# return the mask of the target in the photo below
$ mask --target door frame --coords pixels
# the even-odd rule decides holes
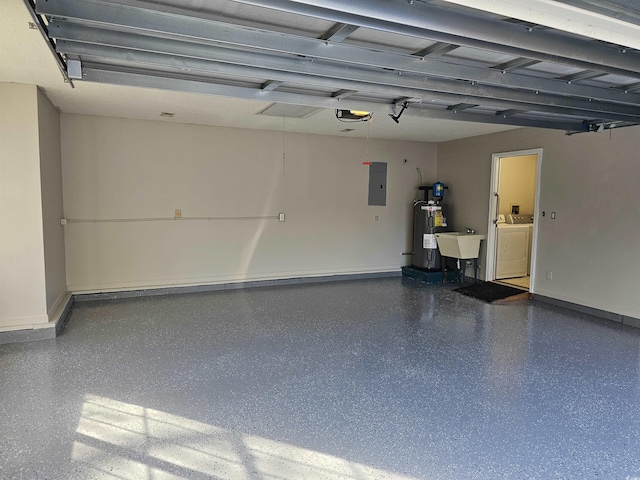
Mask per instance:
[[[531,262],[530,285],[529,292],[534,293],[535,278],[536,272],[535,264],[537,250],[540,203],[541,170],[543,157],[543,148],[496,153],[492,155],[489,207],[486,253],[486,260],[485,281],[491,281],[495,280],[497,248],[497,228],[494,222],[494,218],[497,218],[496,212],[498,205],[498,199],[496,194],[499,184],[499,166],[501,158],[535,155],[537,155],[536,176],[536,183],[534,205],[534,216],[533,235],[531,255]]]

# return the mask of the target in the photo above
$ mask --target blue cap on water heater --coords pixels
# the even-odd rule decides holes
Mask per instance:
[[[432,185],[432,196],[435,198],[442,198],[444,194],[445,185],[441,182],[437,182]]]

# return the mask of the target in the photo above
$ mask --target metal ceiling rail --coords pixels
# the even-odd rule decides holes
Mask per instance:
[[[63,52],[72,55],[87,56],[102,62],[109,61],[129,64],[131,69],[157,67],[180,72],[199,72],[203,74],[233,75],[253,79],[267,78],[271,80],[293,83],[307,87],[331,88],[335,90],[346,87],[359,92],[387,96],[391,98],[401,97],[418,98],[428,101],[478,103],[481,99],[471,96],[462,96],[394,86],[390,86],[360,81],[338,80],[331,73],[334,67],[312,63],[313,68],[325,74],[329,72],[328,76],[305,75],[302,77],[294,73],[245,65],[226,65],[201,59],[178,57],[146,52],[133,52],[123,49],[101,46],[86,45],[72,42],[62,41],[58,43]],[[531,110],[558,115],[579,117],[581,120],[594,118],[611,120],[640,122],[640,111],[634,108],[635,115],[625,115],[573,109],[560,106],[544,106],[536,105],[534,109],[530,104],[519,102],[508,102],[495,99],[483,99],[482,106],[504,110]],[[226,54],[237,58],[248,54],[244,52],[231,51]],[[374,72],[370,76],[375,79],[378,75]],[[263,87],[262,90],[270,90]]]
[[[275,102],[335,109],[341,108],[372,111],[379,113],[395,113],[394,105],[373,102],[342,100],[330,97],[315,96],[286,92],[274,91],[263,92],[259,89],[228,85],[214,84],[189,78],[169,78],[141,72],[132,73],[122,69],[118,71],[107,65],[108,70],[103,70],[100,65],[88,65],[84,70],[85,78],[90,81],[111,84],[115,84],[176,91],[247,99],[266,102]],[[588,124],[576,121],[542,120],[525,118],[503,117],[492,114],[466,113],[456,113],[443,109],[429,109],[411,105],[406,114],[414,115],[420,118],[520,126],[556,129],[571,132],[587,131]]]
[[[36,13],[34,0],[23,0],[23,2],[27,8],[33,20],[33,24],[43,37],[46,43],[48,49],[52,55],[64,79],[65,83],[67,83],[73,88],[75,88],[74,84],[67,72],[67,66],[65,61],[55,49],[55,45],[49,35],[47,26],[43,20],[43,18]]]
[[[362,47],[340,44],[327,44],[323,41],[182,16],[170,16],[156,12],[124,7],[120,13],[112,7],[101,2],[92,2],[90,10],[86,4],[76,15],[77,21],[92,21],[106,27],[126,27],[149,36],[147,43],[152,45],[153,51],[158,51],[162,42],[167,36],[209,45],[214,42],[236,46],[322,59],[331,61],[384,68],[442,78],[452,78],[513,89],[519,92],[548,92],[579,97],[640,105],[640,95],[624,93],[620,90],[571,84],[558,80],[501,72],[492,69],[459,65],[433,60],[423,61],[414,56],[378,51]],[[49,26],[51,36],[55,38],[65,38],[92,43],[113,42],[112,38],[106,41],[107,30],[98,31],[93,28],[56,19]],[[59,9],[61,1],[66,4],[65,0],[50,0],[43,5],[49,15],[53,10],[58,15],[64,14],[69,8]],[[111,37],[116,37],[126,32],[111,32]]]
[[[640,121],[640,111],[637,107],[575,98],[567,99],[558,95],[521,91],[491,86],[472,84],[456,80],[433,79],[411,75],[398,75],[393,72],[349,67],[343,64],[329,64],[308,59],[288,58],[199,44],[193,44],[170,39],[158,39],[127,33],[95,29],[89,31],[84,27],[67,25],[62,22],[55,22],[50,26],[57,39],[57,49],[68,55],[100,57],[134,63],[138,62],[182,68],[190,68],[219,73],[229,73],[287,82],[361,91],[394,96],[408,96],[437,99],[452,103],[479,103],[491,105],[501,109],[536,109],[542,112],[597,118],[604,117],[613,120]],[[225,65],[202,63],[202,60],[221,62]],[[75,38],[97,43],[77,42],[66,38]],[[161,54],[154,57],[144,53]],[[232,68],[231,64],[246,68]],[[84,29],[85,35],[77,34]]]
[[[409,78],[405,76],[397,76],[390,72],[356,71],[343,66],[325,65],[318,62],[299,62],[293,59],[274,58],[269,61],[255,59],[253,53],[212,47],[206,47],[212,57],[207,59],[161,54],[143,51],[132,51],[128,48],[116,48],[99,45],[91,45],[58,39],[58,49],[68,55],[128,63],[133,67],[140,65],[153,65],[188,71],[198,71],[213,74],[238,75],[244,77],[266,79],[302,85],[335,89],[346,89],[393,97],[415,97],[452,103],[478,103],[498,109],[525,109],[561,115],[577,116],[583,118],[602,118],[625,121],[640,121],[640,109],[616,104],[614,112],[608,106],[599,102],[580,101],[581,108],[571,108],[562,104],[561,98],[545,94],[530,96],[539,103],[485,97],[494,87],[474,87],[462,82],[458,92],[453,93],[445,91],[439,84],[445,83],[447,88],[453,82],[436,79]],[[464,93],[465,90],[483,92],[485,96],[480,97]],[[518,98],[517,94],[507,91],[506,93]],[[541,105],[541,101],[548,101],[549,105]],[[278,66],[284,66],[286,70],[279,70]]]
[[[447,10],[422,2],[402,0],[351,0],[347,2],[340,0],[233,0],[238,2],[277,10],[370,28],[494,51],[528,58],[625,75],[637,76],[640,72],[640,54],[629,50],[611,47],[577,37],[548,30],[529,29],[498,20]]]

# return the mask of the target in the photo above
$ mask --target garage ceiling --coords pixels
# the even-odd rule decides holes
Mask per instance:
[[[271,103],[329,109],[349,109],[375,112],[377,122],[389,122],[390,128],[420,119],[459,121],[506,126],[526,126],[559,129],[570,133],[602,130],[640,124],[640,53],[633,45],[634,33],[640,33],[638,10],[630,1],[533,0],[524,7],[515,2],[387,0],[171,0],[157,1],[39,0],[30,3],[60,58],[61,64],[73,83],[92,82],[209,95]],[[540,23],[521,19],[523,9]],[[569,32],[557,28],[564,15]],[[406,107],[397,125],[386,114],[397,116]],[[489,5],[484,11],[463,5]],[[602,40],[613,37],[618,43]],[[535,15],[537,5],[542,13]]]

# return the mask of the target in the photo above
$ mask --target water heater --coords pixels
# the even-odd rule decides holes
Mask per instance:
[[[430,186],[422,186],[418,188],[425,192],[425,199],[414,202],[414,224],[413,247],[413,266],[418,268],[430,270],[441,270],[441,257],[438,248],[435,234],[442,232],[446,224],[446,218],[443,214],[443,208],[440,203],[444,195],[444,190],[449,188],[440,182],[437,182]],[[429,200],[429,192],[434,199]]]

